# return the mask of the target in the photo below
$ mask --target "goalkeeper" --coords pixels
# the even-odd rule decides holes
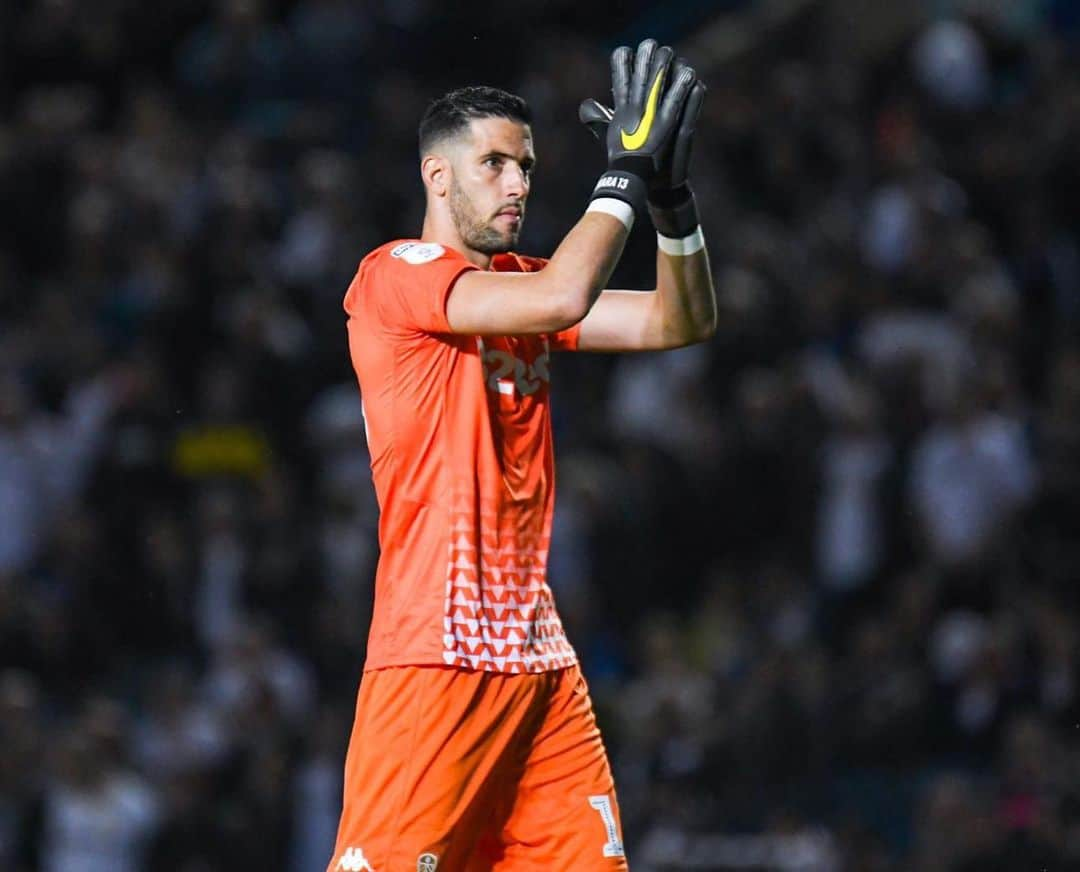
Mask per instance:
[[[528,106],[516,96],[485,86],[456,90],[431,103],[419,126],[420,168],[427,199],[421,237],[388,242],[365,257],[345,297],[351,358],[360,386],[380,515],[380,557],[367,656],[345,768],[344,806],[330,870],[478,872],[482,870],[626,870],[627,865],[612,775],[576,656],[563,630],[546,577],[554,496],[549,386],[552,351],[630,351],[672,348],[706,340],[715,330],[715,296],[687,166],[704,89],[687,63],[651,39],[612,53],[612,107],[586,99],[579,115],[605,146],[607,163],[584,214],[548,260],[513,253],[526,212],[535,161]],[[658,232],[655,292],[604,290],[634,221],[650,219]]]

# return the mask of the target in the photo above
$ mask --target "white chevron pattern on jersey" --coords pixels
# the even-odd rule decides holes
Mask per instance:
[[[446,664],[507,673],[541,672],[571,666],[578,662],[555,609],[552,593],[546,582],[548,543],[545,536],[531,536],[510,525],[499,528],[495,513],[481,512],[481,523],[486,522],[479,550],[474,531],[476,509],[464,501],[452,516],[444,614],[443,659]]]

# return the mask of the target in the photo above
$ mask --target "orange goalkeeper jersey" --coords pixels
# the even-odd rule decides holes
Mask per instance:
[[[435,243],[401,240],[377,248],[363,260],[345,298],[351,358],[360,385],[375,487],[380,509],[380,553],[366,670],[396,665],[443,664],[507,673],[540,672],[577,663],[558,616],[545,574],[554,501],[554,470],[549,398],[549,351],[576,348],[579,329],[538,336],[477,337],[451,334],[444,309],[454,281],[466,270],[477,269],[458,252]],[[547,261],[507,253],[493,258],[492,270],[526,272],[540,270]]]

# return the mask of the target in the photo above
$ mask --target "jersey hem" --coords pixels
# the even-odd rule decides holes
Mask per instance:
[[[394,658],[381,658],[375,663],[365,662],[362,672],[366,673],[388,668],[415,666],[435,666],[471,672],[488,672],[509,675],[536,674],[555,671],[581,665],[576,653],[571,657],[565,657],[563,662],[545,667],[533,669],[524,669],[516,671],[495,668],[493,663],[489,669],[486,665],[474,667],[468,664],[461,663],[447,664],[440,655],[439,659],[414,657]]]

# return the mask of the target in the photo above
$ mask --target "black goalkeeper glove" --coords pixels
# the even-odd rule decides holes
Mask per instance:
[[[688,176],[691,148],[697,121],[706,90],[705,85],[696,79],[695,71],[680,57],[671,64],[669,97],[678,115],[665,133],[667,137],[650,157],[656,162],[654,171],[647,176],[647,196],[650,215],[658,232],[671,238],[681,238],[691,233],[699,224],[694,196],[688,182]],[[601,142],[606,142],[610,157],[613,139],[621,139],[620,131],[610,123],[615,119],[615,111],[589,97],[579,107],[579,117]],[[613,96],[618,107],[620,94],[624,93],[630,49],[621,47],[612,54]],[[639,60],[643,50],[651,40],[647,40],[638,49]],[[666,51],[670,60],[670,48],[659,51]]]
[[[671,146],[694,80],[693,70],[680,62],[672,65],[673,52],[669,46],[659,47],[655,40],[648,39],[639,44],[631,67],[631,50],[625,46],[617,48],[611,56],[614,108],[610,109],[591,99],[584,101],[579,108],[579,117],[606,145],[609,168],[596,185],[591,199],[614,197],[630,204],[636,211],[640,211],[652,186],[670,162]]]

